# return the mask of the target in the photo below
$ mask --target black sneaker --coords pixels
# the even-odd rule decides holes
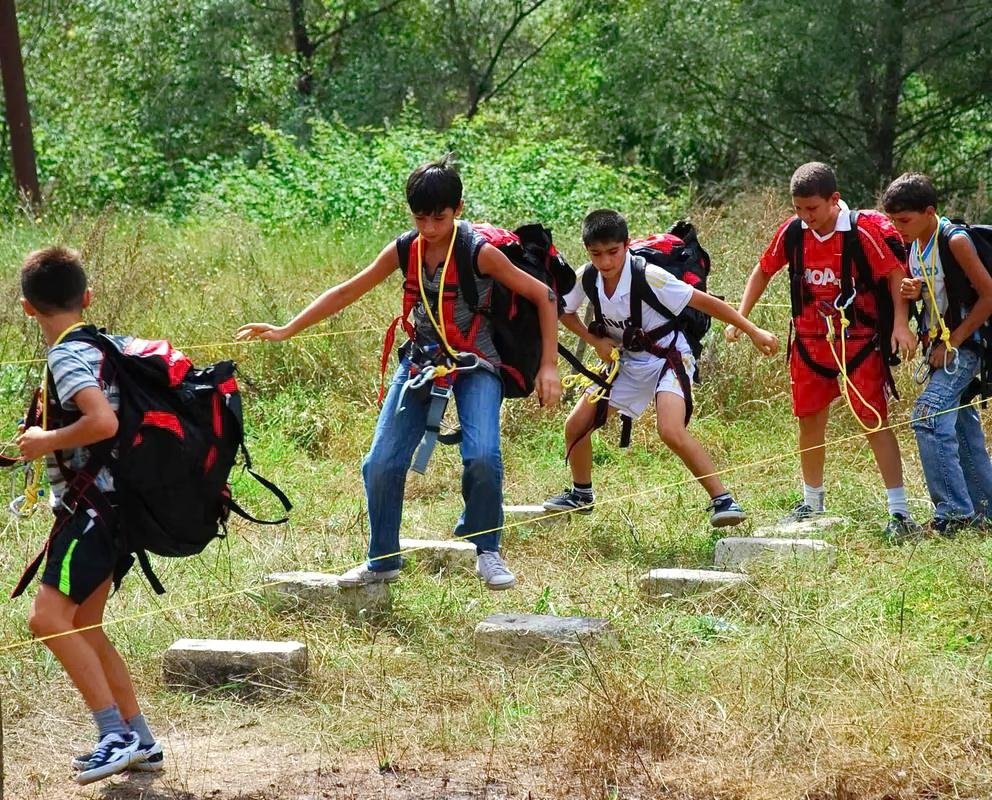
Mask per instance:
[[[885,526],[883,534],[887,541],[892,544],[900,544],[921,539],[924,533],[923,527],[910,517],[899,513],[893,513]]]
[[[140,739],[137,733],[131,731],[123,736],[114,733],[104,736],[100,741],[83,768],[79,771],[75,777],[76,782],[82,785],[86,785],[124,771],[130,766],[132,759],[140,744]]]
[[[560,494],[550,498],[543,503],[543,508],[550,511],[573,511],[585,515],[591,514],[595,503],[593,493],[578,491],[570,487]]]
[[[807,521],[824,515],[825,511],[818,511],[813,508],[804,502],[799,502],[788,514],[779,521],[779,524],[788,524]]]
[[[954,539],[958,531],[969,524],[969,520],[963,519],[939,518],[935,517],[924,526],[924,530],[928,533],[949,539]]]
[[[715,528],[719,528],[738,525],[747,519],[746,513],[743,509],[732,497],[728,495],[713,502],[707,510],[712,511],[710,522],[711,526]]]

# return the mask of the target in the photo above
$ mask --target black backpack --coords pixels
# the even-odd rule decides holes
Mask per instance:
[[[89,325],[72,332],[63,341],[84,341],[99,348],[104,355],[101,382],[115,381],[120,389],[119,428],[114,438],[89,447],[90,459],[80,471],[73,471],[60,460],[59,466],[67,483],[62,503],[69,509],[92,503],[99,511],[107,502],[93,486],[93,477],[106,466],[114,478],[119,528],[128,551],[134,553],[156,593],[165,592],[147,560],[147,552],[172,558],[199,554],[213,539],[223,537],[230,510],[258,524],[282,524],[288,517],[266,521],[250,516],[233,500],[228,480],[240,450],[247,471],[278,498],[287,513],[292,505],[280,489],[254,472],[244,441],[242,405],[233,362],[223,361],[197,370],[186,356],[166,342],[112,336]],[[50,427],[62,427],[78,417],[62,409],[49,375],[48,395]]]
[[[697,231],[692,223],[686,220],[679,220],[666,232],[632,240],[630,244],[630,253],[642,257],[647,263],[661,267],[674,276],[700,291],[706,292],[708,280],[711,270],[711,258],[699,242]],[[679,328],[685,336],[696,359],[700,357],[703,339],[711,326],[711,317],[698,309],[686,307],[676,318]],[[668,319],[671,313],[659,306],[653,292],[649,292],[640,298]]]
[[[485,223],[460,223],[456,235],[454,257],[462,297],[474,313],[484,315],[491,324],[494,344],[500,359],[504,398],[528,397],[533,391],[534,383],[541,359],[542,339],[537,309],[532,303],[494,280],[487,303],[480,305],[474,272],[477,250],[486,242],[502,252],[515,266],[544,283],[557,297],[559,315],[563,307],[563,296],[574,288],[575,272],[554,246],[551,231],[538,223],[524,225],[511,232]],[[400,270],[406,274],[410,250],[416,240],[416,232],[412,231],[396,240]]]
[[[978,298],[977,293],[950,249],[949,239],[954,232],[962,231],[969,236],[983,265],[992,274],[992,225],[970,225],[960,218],[950,219],[952,224],[949,228],[939,227],[937,239],[938,252],[943,270],[948,300],[947,321],[950,328],[955,328],[961,321],[961,308],[972,308]],[[981,346],[982,364],[980,373],[962,397],[967,403],[978,395],[984,400],[992,396],[992,320],[986,320],[978,330]]]

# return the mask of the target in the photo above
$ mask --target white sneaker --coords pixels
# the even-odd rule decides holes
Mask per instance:
[[[508,569],[499,552],[493,551],[481,552],[477,559],[476,572],[490,590],[503,590],[512,588],[515,584],[516,579],[512,572]]]
[[[396,581],[401,573],[399,569],[377,571],[369,569],[367,564],[352,568],[338,577],[338,585],[346,587],[357,587],[377,583],[388,583]]]

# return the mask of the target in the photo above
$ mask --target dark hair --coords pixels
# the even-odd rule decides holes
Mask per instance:
[[[47,314],[81,310],[83,299],[87,286],[87,278],[78,252],[68,248],[56,246],[34,251],[27,256],[21,270],[21,291],[24,298],[40,313]]]
[[[928,207],[936,209],[938,200],[936,191],[931,181],[927,176],[920,173],[905,173],[893,181],[884,191],[881,198],[881,205],[884,211],[889,214],[904,212],[925,212]]]
[[[618,211],[607,209],[598,209],[588,213],[582,223],[582,235],[583,245],[588,246],[598,243],[612,243],[617,242],[624,243],[630,238],[626,219]]]
[[[437,161],[422,165],[411,173],[406,183],[406,195],[408,204],[413,214],[429,214],[440,213],[447,209],[456,209],[462,199],[462,182],[454,164],[454,157],[450,152]]]
[[[790,192],[793,197],[801,197],[805,198],[817,196],[825,198],[829,198],[838,191],[836,175],[827,164],[820,162],[809,162],[798,167],[793,174],[790,181]]]

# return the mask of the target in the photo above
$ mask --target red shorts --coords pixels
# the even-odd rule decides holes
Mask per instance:
[[[848,373],[848,393],[855,413],[861,421],[869,425],[878,424],[877,414],[866,406],[865,402],[875,409],[883,419],[887,419],[886,373],[881,354],[876,347],[861,363]],[[790,360],[790,378],[792,394],[793,414],[797,417],[810,416],[824,409],[835,399],[841,396],[841,377],[828,378],[813,370],[799,353],[797,346],[794,342]],[[841,356],[841,345],[839,341],[828,342],[825,337],[803,337],[802,344],[815,363],[829,370],[837,371],[837,362],[829,349],[833,346],[838,360]],[[847,361],[851,360],[865,345],[865,339],[852,339],[847,340]]]

